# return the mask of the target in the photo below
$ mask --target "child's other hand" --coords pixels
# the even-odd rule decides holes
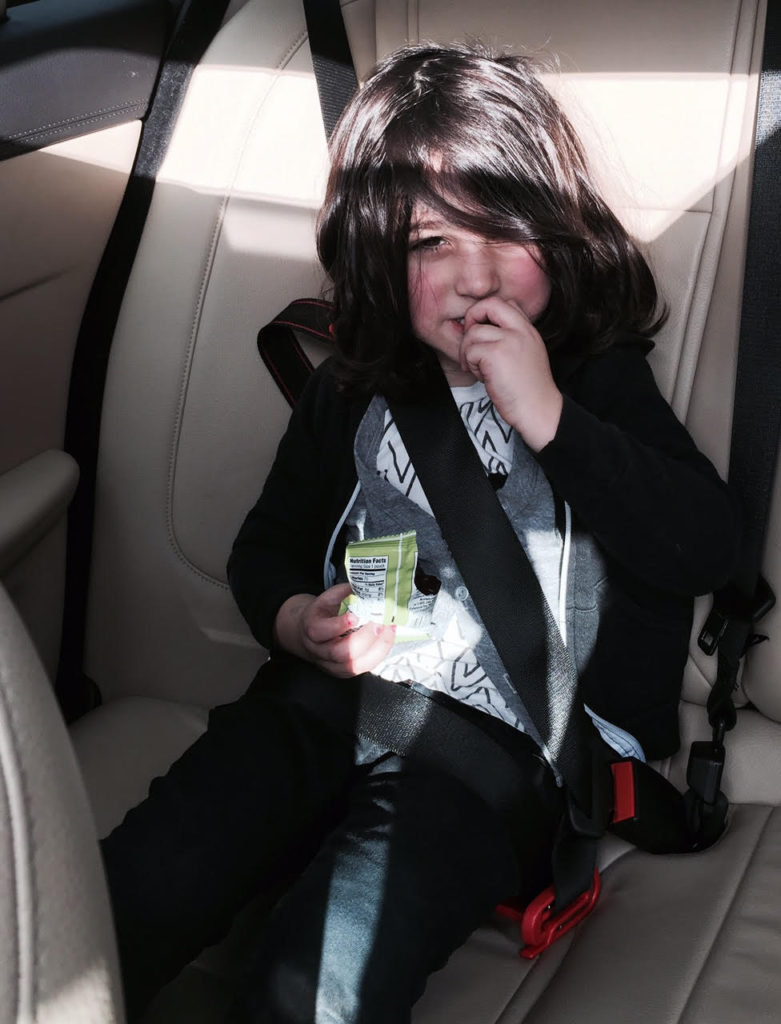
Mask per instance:
[[[490,296],[475,303],[467,310],[464,320],[464,334],[460,352],[461,366],[485,384],[488,393],[501,417],[520,434],[532,450],[540,451],[555,435],[561,415],[562,396],[553,379],[546,347],[538,331],[518,305],[497,296]]]
[[[347,678],[372,670],[387,656],[395,640],[395,627],[370,624],[357,628],[357,617],[350,611],[339,614],[340,603],[351,593],[350,585],[346,583],[331,587],[318,596],[303,594],[295,595],[284,602],[277,613],[274,629],[276,642],[285,650],[314,664],[330,674],[340,678]]]

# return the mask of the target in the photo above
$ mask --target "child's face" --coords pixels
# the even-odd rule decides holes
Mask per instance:
[[[513,242],[493,241],[454,225],[436,212],[418,203],[413,210],[410,230],[408,270],[411,321],[417,337],[435,350],[450,386],[469,385],[475,380],[472,374],[461,369],[460,360],[464,315],[475,302],[493,295],[515,306],[532,322],[545,312],[551,289],[548,277],[537,261],[534,248]]]

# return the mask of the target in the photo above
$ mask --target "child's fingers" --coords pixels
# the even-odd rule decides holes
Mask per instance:
[[[503,400],[514,401],[512,392],[518,387],[535,386],[538,379],[546,383],[550,373],[549,361],[544,342],[536,329],[519,309],[500,299],[496,307],[508,314],[503,324],[476,319],[467,328],[467,320],[459,354],[461,368],[485,383],[497,408]],[[491,300],[475,304],[476,315],[480,315],[480,309],[487,306]],[[491,390],[492,385],[498,389],[495,395]]]
[[[466,311],[464,318],[464,328],[465,332],[474,326],[479,324],[492,325],[503,328],[514,328],[520,330],[532,325],[529,318],[517,303],[503,299],[498,296],[490,296],[475,303]]]
[[[354,613],[349,611],[337,616],[326,616],[314,618],[305,625],[304,630],[305,637],[308,643],[315,647],[336,642],[348,634],[358,626],[358,620]]]
[[[373,624],[366,624],[336,639],[330,646],[329,657],[335,662],[350,666],[362,661],[367,654],[376,643],[381,634],[384,627]]]
[[[460,351],[461,368],[474,373],[479,367],[480,360],[490,354],[490,348],[503,340],[504,335],[502,329],[492,324],[480,323],[472,326],[464,335]]]
[[[322,610],[332,615],[336,615],[343,600],[352,593],[351,585],[347,582],[337,584],[329,588],[319,595],[315,602],[319,610]]]
[[[349,666],[352,674],[356,675],[371,671],[379,665],[389,653],[395,641],[396,626],[368,626],[363,628],[368,635],[369,642],[358,653],[355,649],[351,650]]]
[[[358,620],[354,613],[349,610],[339,615],[339,609],[343,600],[352,592],[349,584],[345,583],[330,588],[317,597],[308,608],[303,626],[305,638],[314,645],[326,643],[335,639],[357,626]]]
[[[327,657],[330,664],[328,669],[332,674],[343,677],[348,677],[370,671],[384,659],[392,647],[395,640],[395,626],[382,626],[374,624],[368,624],[328,645]]]

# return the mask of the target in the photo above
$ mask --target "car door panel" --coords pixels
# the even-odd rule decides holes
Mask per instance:
[[[10,9],[7,20],[0,28],[0,160],[113,124],[140,118],[145,114],[157,75],[169,14],[165,0],[71,0],[66,4],[38,1]]]

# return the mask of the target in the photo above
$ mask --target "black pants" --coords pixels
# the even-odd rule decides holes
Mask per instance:
[[[207,732],[150,789],[149,797],[102,844],[115,917],[129,1014],[137,1013],[155,992],[207,946],[224,937],[235,914],[258,893],[289,879],[293,883],[273,910],[249,956],[231,1021],[303,1024],[402,1024],[422,991],[428,974],[440,966],[497,904],[520,891],[531,897],[548,881],[550,847],[559,812],[555,786],[519,736],[519,769],[534,777],[511,828],[463,783],[358,738],[289,701],[269,662],[241,700],[212,711]]]

